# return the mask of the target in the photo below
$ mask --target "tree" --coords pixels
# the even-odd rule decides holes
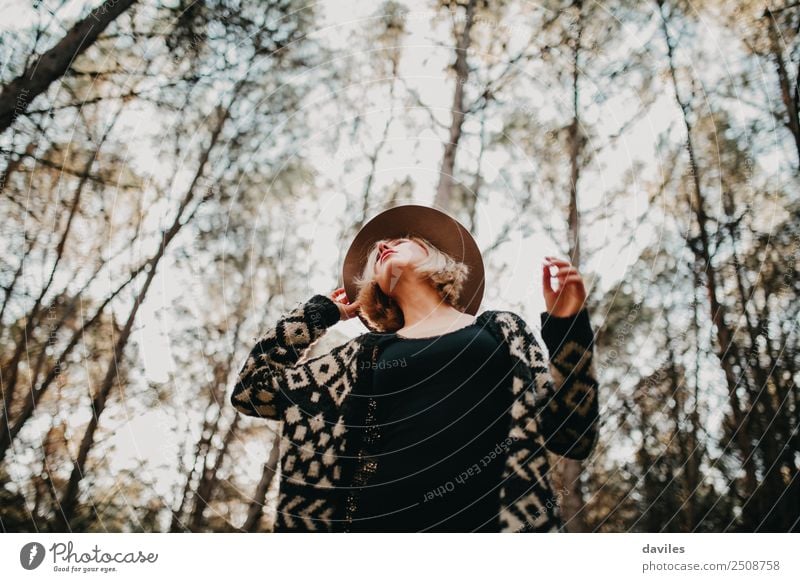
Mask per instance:
[[[64,75],[73,60],[87,50],[107,27],[134,4],[135,0],[106,0],[101,6],[93,10],[85,17],[79,21],[51,48],[45,52],[27,67],[24,73],[2,87],[0,91],[0,134],[7,130],[18,116],[23,115],[35,98],[44,92],[54,82]]]

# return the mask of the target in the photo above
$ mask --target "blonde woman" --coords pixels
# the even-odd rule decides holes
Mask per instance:
[[[525,320],[511,311],[488,310],[476,316],[484,289],[483,265],[476,244],[467,230],[450,216],[425,206],[405,205],[384,211],[365,225],[350,245],[343,271],[344,286],[329,295],[316,295],[286,315],[260,338],[241,371],[231,401],[244,414],[283,421],[282,470],[275,531],[418,532],[514,532],[563,530],[559,502],[564,492],[553,490],[546,451],[576,459],[587,459],[597,441],[597,384],[592,367],[593,335],[585,304],[586,292],[580,273],[565,260],[548,256],[541,267],[546,312],[542,314],[542,336],[549,353],[549,362]],[[303,362],[302,355],[332,324],[358,316],[370,330],[323,355]]]

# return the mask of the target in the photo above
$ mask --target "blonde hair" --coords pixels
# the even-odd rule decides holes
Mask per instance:
[[[360,314],[376,329],[383,332],[392,332],[404,327],[404,317],[399,305],[394,299],[384,293],[375,279],[375,266],[379,257],[379,243],[404,238],[420,243],[428,252],[428,256],[413,267],[414,271],[423,278],[431,283],[445,302],[462,311],[465,309],[459,302],[463,285],[469,275],[470,269],[468,265],[455,259],[435,246],[425,238],[411,233],[404,236],[376,241],[368,252],[365,266],[360,276],[353,278],[358,290],[357,299],[360,303]]]

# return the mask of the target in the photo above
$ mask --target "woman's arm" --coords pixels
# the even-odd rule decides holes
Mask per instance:
[[[289,380],[288,374],[313,343],[323,335],[328,328],[340,320],[341,312],[334,299],[321,294],[317,294],[279,319],[275,327],[269,329],[258,338],[239,373],[231,398],[232,406],[245,415],[277,420],[281,418],[286,405],[285,389]]]
[[[545,439],[546,447],[553,452],[569,458],[581,460],[589,457],[598,439],[598,384],[593,363],[594,335],[586,308],[572,316],[556,317],[546,312],[541,313],[542,337],[549,353],[548,371],[550,377],[543,383],[536,383],[543,388],[537,393],[537,401],[541,401],[538,418],[539,429]]]

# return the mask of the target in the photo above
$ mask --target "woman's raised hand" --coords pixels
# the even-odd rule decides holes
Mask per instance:
[[[329,296],[338,306],[340,313],[340,321],[346,320],[356,316],[358,310],[361,302],[357,301],[350,303],[347,297],[344,287],[341,287],[334,290]]]
[[[587,297],[585,286],[581,276],[575,267],[566,260],[547,256],[542,266],[543,290],[547,312],[556,317],[567,317],[577,314],[583,307]],[[554,290],[551,284],[551,277],[556,277],[558,281],[558,290]],[[551,267],[557,267],[557,273],[551,274]]]

